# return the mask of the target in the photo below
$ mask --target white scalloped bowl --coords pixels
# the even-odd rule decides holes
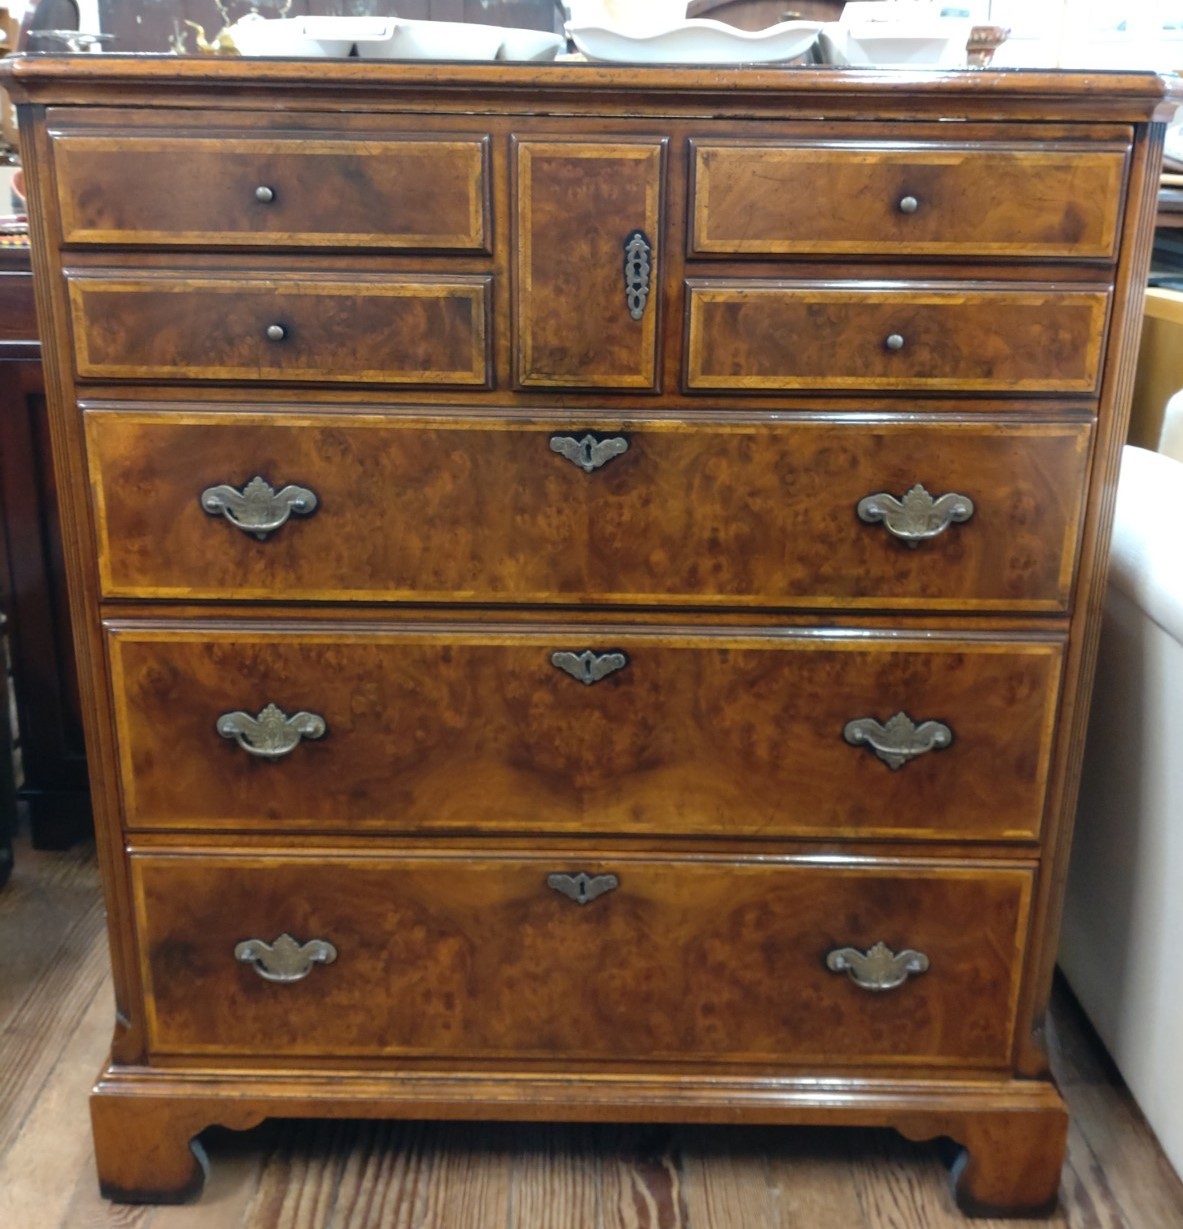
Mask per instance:
[[[567,33],[581,52],[590,60],[613,63],[710,65],[784,62],[804,54],[814,45],[823,22],[790,21],[758,31],[744,31],[714,20],[686,20],[661,30],[626,30],[597,26],[578,26],[568,23]]]

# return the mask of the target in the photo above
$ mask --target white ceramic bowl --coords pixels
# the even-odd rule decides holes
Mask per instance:
[[[357,42],[358,52],[362,58],[454,61],[495,60],[505,40],[505,30],[500,27],[466,23],[418,20],[407,20],[395,19],[391,37],[383,41]]]
[[[330,29],[323,25],[318,26],[315,18],[295,18],[267,19],[256,13],[250,13],[234,24],[227,31],[239,52],[245,57],[347,57],[352,50],[355,39],[345,31],[330,35]]]
[[[684,20],[665,30],[642,31],[568,25],[567,31],[578,49],[590,60],[615,63],[716,65],[755,63],[777,63],[793,59],[807,52],[815,41],[823,23],[804,21],[790,21],[759,31],[748,32],[713,20]]]
[[[883,67],[964,67],[966,62],[966,46],[973,23],[956,19],[937,19],[936,21],[907,23],[865,22],[847,26],[827,26],[824,33],[829,37],[829,45],[837,47],[844,62],[854,65],[871,65]]]

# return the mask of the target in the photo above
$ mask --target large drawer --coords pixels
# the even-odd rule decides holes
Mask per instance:
[[[483,387],[490,381],[488,317],[492,278],[484,276],[261,274],[74,273],[68,277],[77,373],[83,379],[347,382]]]
[[[158,1054],[549,1060],[747,1062],[835,1067],[870,1064],[1002,1067],[1008,1060],[1033,879],[1027,867],[963,869],[911,861],[884,865],[783,859],[659,860],[638,855],[493,854],[486,850],[445,855],[368,854],[138,855],[131,862],[144,967],[150,1048]],[[884,952],[881,979],[902,983],[879,991],[864,988],[842,966],[850,960],[863,980],[876,983],[875,971],[856,959],[879,943],[920,971],[902,975]],[[592,880],[578,899],[580,873]]]
[[[358,248],[484,252],[488,250],[488,136],[327,136],[313,132],[252,136],[143,135],[67,132],[53,138],[53,154],[64,243],[86,244]]]
[[[130,829],[612,833],[724,836],[865,836],[1031,841],[1040,831],[1063,653],[1059,639],[991,639],[970,634],[791,631],[695,631],[561,623],[525,628],[451,622],[397,627],[331,625],[274,631],[251,623],[172,626],[112,625],[109,638],[125,817]]]
[[[818,254],[864,254],[896,258],[911,255],[1114,259],[1128,151],[1025,145],[837,141],[818,143],[700,141],[692,143],[692,217],[689,245],[690,254],[767,256]]]
[[[441,416],[315,413],[292,407],[270,414],[88,409],[86,424],[104,594],[121,597],[595,603],[726,603],[945,609],[1064,610],[1070,594],[1091,430],[1087,424],[949,421],[714,419],[690,422],[642,417],[561,425],[496,415]],[[257,507],[243,494],[255,478],[263,479]]]
[[[688,281],[687,389],[698,390],[764,391],[810,389],[1096,393],[1109,303],[1108,289],[1026,288],[980,288],[980,284],[836,283],[695,280]]]

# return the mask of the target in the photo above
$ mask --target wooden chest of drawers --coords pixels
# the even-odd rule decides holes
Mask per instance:
[[[1042,1040],[1161,143],[1162,82],[1151,76],[870,73],[139,62],[92,57],[14,64],[37,222],[35,253],[119,1005],[112,1056],[92,1099],[101,1184],[114,1198],[175,1200],[200,1184],[189,1140],[211,1123],[242,1127],[272,1115],[619,1118],[889,1125],[917,1138],[949,1134],[969,1149],[956,1189],[967,1210],[1026,1211],[1054,1203],[1067,1125]]]

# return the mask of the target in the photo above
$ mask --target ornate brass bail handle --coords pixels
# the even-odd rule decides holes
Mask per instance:
[[[831,951],[826,958],[827,967],[833,972],[846,972],[852,981],[863,989],[873,992],[887,991],[902,985],[910,976],[922,974],[929,969],[929,956],[916,950],[906,949],[894,954],[883,942],[878,942],[865,953],[849,946]]]
[[[843,736],[850,745],[866,745],[894,771],[918,756],[934,750],[944,749],[951,745],[953,738],[952,730],[941,721],[929,720],[917,724],[902,710],[884,723],[868,717],[850,721],[844,728]]]
[[[315,964],[332,964],[337,958],[337,950],[330,942],[317,939],[301,944],[289,934],[283,933],[272,945],[260,939],[251,939],[238,943],[234,950],[236,960],[251,965],[259,976],[268,981],[280,983],[293,983],[307,978]]]
[[[650,292],[652,247],[644,233],[635,229],[625,240],[625,259],[624,266],[626,301],[632,320],[639,320],[643,318]]]
[[[974,514],[974,502],[967,496],[953,492],[934,498],[922,484],[915,484],[900,500],[885,492],[868,495],[857,504],[857,514],[866,523],[882,522],[889,533],[912,548],[916,548],[922,541],[936,537],[948,529],[951,524],[967,522]]]
[[[217,731],[223,738],[233,738],[241,748],[253,756],[274,761],[288,755],[304,738],[319,739],[325,734],[327,728],[324,719],[317,714],[301,711],[289,717],[273,704],[268,704],[255,718],[242,711],[226,713],[219,717],[216,724]]]
[[[585,905],[605,894],[616,889],[620,885],[617,876],[613,874],[603,874],[590,876],[582,871],[576,874],[554,873],[547,876],[548,887],[580,905]]]
[[[602,437],[589,433],[580,438],[571,436],[553,435],[550,440],[550,449],[589,473],[603,466],[616,457],[628,451],[629,445],[628,439],[622,436]]]
[[[551,664],[586,685],[592,685],[613,673],[624,668],[629,662],[625,653],[617,652],[598,654],[589,649],[578,653],[567,651],[554,651],[551,656]]]
[[[293,514],[308,515],[314,512],[318,504],[318,497],[309,489],[294,485],[287,485],[277,491],[260,476],[256,476],[240,490],[228,485],[220,485],[203,490],[200,504],[209,515],[221,515],[237,528],[262,540],[285,524]]]

